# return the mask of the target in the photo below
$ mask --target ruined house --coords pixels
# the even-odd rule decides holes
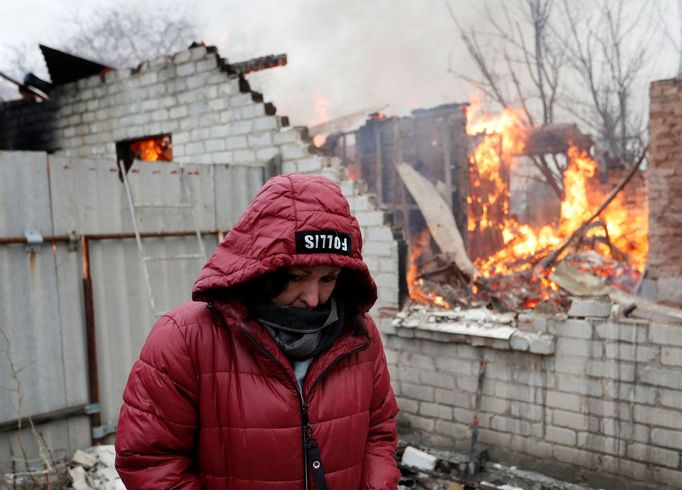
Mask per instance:
[[[12,393],[0,392],[0,462],[17,453],[16,417],[34,414],[49,445],[70,450],[112,437],[125,376],[154,318],[139,256],[198,255],[196,230],[209,251],[270,174],[293,171],[322,173],[338,180],[363,228],[365,258],[379,286],[380,298],[372,313],[379,320],[399,404],[401,437],[415,444],[468,452],[474,413],[480,418],[478,451],[487,448],[494,459],[609,488],[675,489],[681,477],[682,421],[679,410],[682,405],[682,318],[645,304],[623,305],[604,296],[574,298],[567,314],[546,315],[530,311],[495,314],[485,310],[437,309],[422,305],[399,312],[399,294],[405,290],[407,251],[382,203],[392,204],[398,223],[408,230],[421,220],[415,204],[400,186],[390,162],[406,160],[440,185],[462,227],[467,182],[465,122],[458,104],[416,112],[412,118],[372,118],[329,157],[312,148],[304,128],[292,128],[260,94],[251,91],[241,66],[222,59],[214,49],[199,44],[186,51],[146,62],[134,70],[99,70],[79,79],[57,84],[48,101],[15,101],[0,105],[0,264],[0,276],[16,278],[1,284],[0,321],[20,358],[28,361],[17,379],[27,387],[23,413],[17,414]],[[675,152],[675,108],[682,103],[679,79],[653,84],[651,126],[652,158],[648,172],[651,239],[649,274],[659,298],[679,302],[679,256],[676,245]],[[165,287],[154,290],[171,304],[186,296],[201,259],[193,258],[181,267],[150,270]],[[162,144],[158,154],[173,150],[159,162],[130,161],[148,140]],[[120,162],[124,163],[132,196],[151,208],[148,214],[131,212]],[[197,216],[159,208],[188,203]],[[7,358],[0,358],[1,372],[11,372]],[[453,133],[442,132],[446,121]]]

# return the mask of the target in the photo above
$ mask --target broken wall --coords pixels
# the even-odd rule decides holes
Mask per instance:
[[[682,240],[682,77],[668,80],[653,82],[650,87],[649,144],[650,152],[648,176],[649,192],[649,239],[650,245],[647,272],[656,285],[655,296],[661,301],[669,301],[682,304],[682,248],[679,244]]]
[[[360,178],[366,180],[370,191],[378,195],[382,203],[394,212],[396,222],[404,228],[408,238],[421,231],[424,223],[418,208],[396,171],[396,164],[403,162],[408,163],[434,184],[440,182],[439,188],[445,200],[452,209],[461,234],[466,238],[466,230],[468,183],[468,141],[465,130],[466,118],[464,104],[448,104],[429,109],[414,110],[411,117],[372,118],[355,132],[355,160]]]
[[[469,453],[470,428],[474,415],[480,360],[487,362],[482,388],[478,452],[486,447],[494,459],[569,480],[584,481],[598,488],[673,490],[682,480],[681,452],[682,445],[682,324],[667,324],[625,319],[612,314],[612,305],[605,301],[575,300],[567,316],[520,315],[506,324],[479,313],[478,318],[434,324],[427,314],[407,314],[385,330],[388,361],[401,410],[399,417],[401,436],[414,443]]]
[[[20,237],[32,227],[44,235],[131,233],[132,223],[116,161],[116,142],[159,134],[171,134],[174,162],[135,162],[128,176],[139,203],[177,204],[179,164],[183,164],[192,192],[198,227],[214,234],[207,239],[206,251],[211,254],[217,232],[229,230],[266,178],[280,172],[318,173],[338,182],[361,226],[364,241],[363,254],[379,288],[379,299],[371,312],[380,323],[388,312],[397,312],[399,274],[398,247],[389,215],[361,182],[349,182],[336,159],[320,157],[312,150],[304,128],[290,128],[261,94],[251,91],[245,79],[228,74],[216,50],[202,46],[147,62],[134,70],[120,70],[57,87],[49,102],[15,101],[0,105],[0,148],[50,150],[50,154],[13,151],[0,153],[0,238]],[[10,293],[0,296],[0,323],[4,324],[20,367],[29,362],[32,368],[22,371],[22,385],[28,389],[42,386],[46,380],[56,380],[52,388],[27,396],[21,415],[25,416],[58,410],[68,405],[88,403],[81,279],[83,271],[80,256],[61,244],[46,248],[32,260],[21,245],[0,244],[1,277],[22,277]],[[115,426],[126,376],[153,322],[135,239],[105,240],[91,245],[103,424]],[[65,448],[68,454],[88,440],[86,416],[80,416],[39,426],[51,447]],[[191,223],[174,214],[144,216],[140,232],[192,231]],[[181,283],[179,300],[189,299],[188,291],[202,264],[197,263],[178,274],[171,264],[160,272],[169,288]],[[150,254],[183,253],[196,239],[147,239]],[[12,392],[0,391],[0,424],[18,416]],[[18,453],[14,433],[0,433],[0,465],[8,460],[10,449]],[[32,264],[48,274],[48,280],[33,279]],[[0,348],[0,372],[5,373],[8,365],[3,344]],[[42,221],[33,220],[29,212],[40,204]],[[36,308],[24,303],[35,300]]]

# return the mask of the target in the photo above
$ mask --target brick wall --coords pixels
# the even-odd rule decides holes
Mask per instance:
[[[682,417],[682,325],[647,323],[609,317],[610,304],[578,299],[567,317],[550,317],[523,313],[515,320],[519,330],[507,341],[429,331],[400,318],[385,333],[387,354],[401,410],[399,418],[402,436],[415,443],[468,452],[480,359],[487,360],[480,411],[480,449],[488,448],[495,459],[572,480],[584,480],[597,487],[627,489],[677,489],[681,480]],[[551,340],[552,349],[532,349],[534,339]]]
[[[246,79],[230,73],[228,62],[220,57],[215,48],[199,45],[171,56],[164,56],[143,63],[135,70],[118,70],[57,87],[48,102],[14,101],[0,105],[0,149],[50,151],[66,157],[93,157],[116,158],[116,142],[161,134],[171,134],[174,160],[182,163],[250,166],[266,168],[265,174],[295,172],[324,174],[339,183],[362,227],[365,258],[379,286],[380,299],[372,312],[376,314],[383,308],[396,309],[398,302],[398,250],[390,217],[367,192],[363,182],[349,182],[336,159],[317,155],[304,127],[288,127],[288,119],[277,115],[274,105],[264,101],[263,95],[251,90]]]
[[[679,244],[682,239],[682,78],[653,82],[650,87],[650,106],[649,129],[650,149],[649,172],[649,230],[650,246],[648,266],[648,272],[651,278],[657,281],[659,300],[667,300],[682,303],[682,248]]]

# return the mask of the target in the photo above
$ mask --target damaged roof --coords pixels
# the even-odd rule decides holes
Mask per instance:
[[[47,66],[53,85],[61,85],[92,76],[113,70],[113,68],[99,63],[64,52],[41,44],[39,45]]]

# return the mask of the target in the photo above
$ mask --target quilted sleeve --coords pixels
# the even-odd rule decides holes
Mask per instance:
[[[197,385],[192,359],[186,346],[183,333],[171,317],[162,317],[153,327],[141,352],[139,360],[133,365],[123,396],[124,403],[121,410],[117,429],[116,444],[116,468],[127,489],[134,490],[170,488],[175,489],[200,489],[199,477],[193,473],[193,453],[195,446],[198,420],[197,409]]]
[[[370,319],[371,342],[376,344],[377,353],[374,362],[373,374],[374,378],[374,389],[370,417],[370,424],[363,466],[363,490],[391,490],[396,489],[400,474],[394,456],[397,446],[397,439],[396,416],[398,412],[398,408],[391,384],[385,356],[379,335],[375,325]]]

